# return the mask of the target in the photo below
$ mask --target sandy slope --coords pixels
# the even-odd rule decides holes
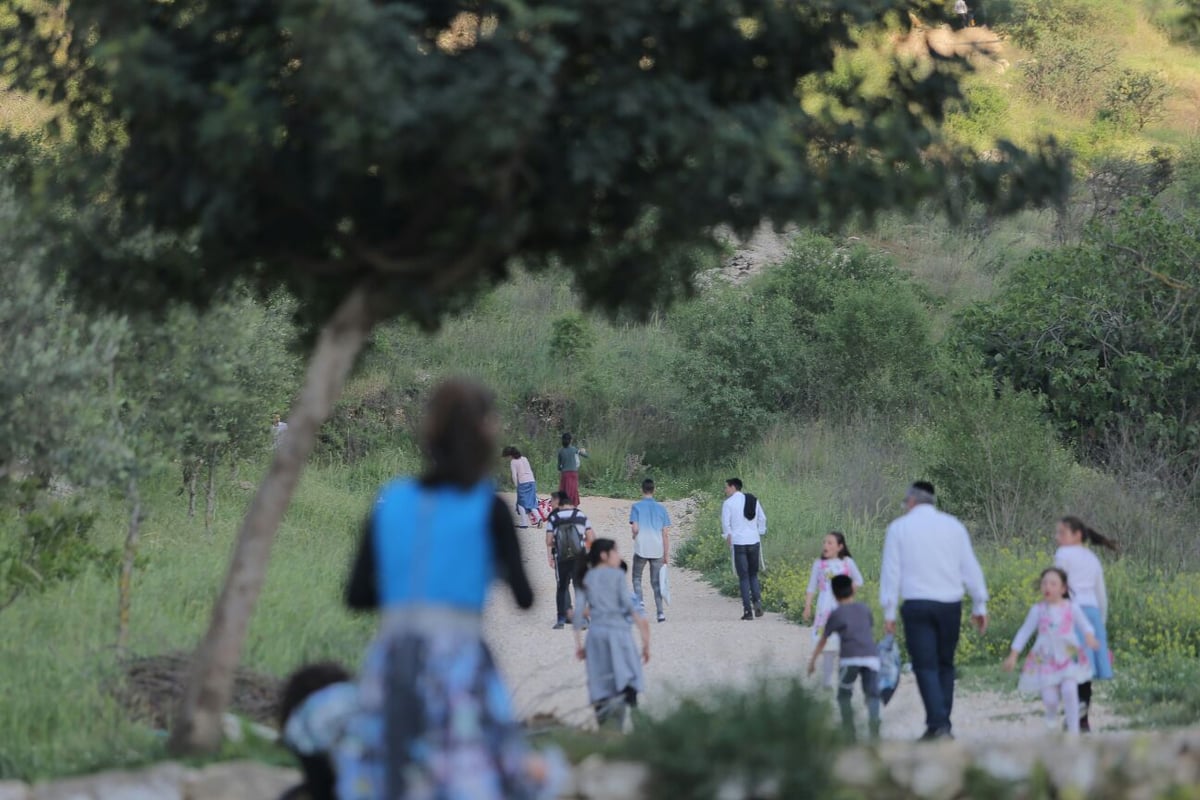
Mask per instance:
[[[742,622],[740,601],[721,596],[696,574],[673,567],[671,578],[672,601],[665,624],[651,623],[651,661],[647,668],[648,690],[642,700],[653,713],[668,708],[679,693],[696,693],[710,686],[743,682],[759,674],[770,676],[802,674],[813,645],[809,628],[787,623],[782,616],[770,613],[752,622]],[[572,632],[551,629],[555,617],[553,573],[545,561],[544,534],[541,530],[520,531],[527,570],[535,591],[535,607],[527,613],[517,609],[505,587],[494,592],[486,612],[486,631],[501,668],[512,689],[520,716],[527,718],[540,713],[553,714],[565,722],[584,725],[592,721],[584,684],[584,666],[574,658]],[[953,717],[957,736],[962,739],[1017,739],[1041,732],[1040,702],[1014,695],[959,692]],[[912,675],[904,675],[899,691],[884,711],[884,738],[916,738],[923,729],[923,712]],[[586,497],[580,507],[589,515],[597,535],[616,539],[627,558],[632,550],[627,521],[630,502]],[[692,509],[687,501],[667,503],[678,530],[685,536],[692,527]],[[1096,728],[1121,724],[1101,707],[1091,718]],[[648,601],[651,597],[647,572],[645,592]]]

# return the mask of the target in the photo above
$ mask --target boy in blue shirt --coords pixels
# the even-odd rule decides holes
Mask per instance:
[[[643,498],[632,507],[629,520],[634,543],[634,553],[632,577],[634,592],[639,604],[644,608],[642,596],[643,583],[642,578],[646,564],[650,564],[650,580],[655,599],[658,623],[666,621],[660,585],[660,570],[669,562],[670,534],[671,521],[666,508],[654,498],[655,485],[653,479],[643,480]]]

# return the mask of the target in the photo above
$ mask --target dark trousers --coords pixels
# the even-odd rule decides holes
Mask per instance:
[[[557,584],[556,601],[558,621],[566,622],[568,613],[572,606],[570,588],[574,584],[577,596],[582,588],[578,570],[579,558],[570,559],[556,559]]]
[[[634,593],[639,603],[645,608],[643,597],[643,577],[645,565],[650,564],[650,581],[655,601],[656,610],[659,615],[664,613],[663,600],[660,585],[660,576],[662,565],[662,559],[648,559],[634,554],[633,563],[632,578]]]
[[[856,679],[860,679],[868,713],[869,734],[872,739],[877,739],[880,731],[880,711],[881,703],[877,671],[864,666],[844,666],[840,669],[837,699],[844,733],[850,741],[854,741],[856,737],[854,718],[851,704],[852,692]]]
[[[744,611],[749,614],[752,610],[752,604],[761,605],[761,589],[758,576],[760,564],[760,543],[751,545],[734,545],[734,561],[736,573],[739,579],[741,597]]]
[[[925,708],[927,732],[949,731],[951,724],[950,720],[953,703],[955,676],[954,660],[962,623],[962,602],[947,603],[925,600],[905,600],[900,610],[907,647],[920,694]]]

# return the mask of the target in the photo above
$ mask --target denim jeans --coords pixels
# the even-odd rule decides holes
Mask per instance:
[[[949,731],[951,723],[955,678],[954,660],[962,624],[962,602],[947,603],[925,600],[906,600],[899,611],[903,622],[905,637],[913,671],[925,709],[927,732]]]
[[[761,605],[761,589],[758,576],[760,564],[760,543],[751,545],[734,545],[734,557],[735,569],[739,580],[741,597],[745,613],[752,613],[752,604]]]
[[[864,666],[843,666],[840,670],[837,697],[843,729],[850,742],[855,740],[855,723],[851,704],[852,692],[856,679],[860,678],[868,712],[869,733],[872,739],[878,738],[880,726],[880,713],[881,703],[877,671]]]
[[[557,590],[556,595],[557,621],[566,622],[568,610],[572,608],[570,588],[574,584],[577,596],[582,588],[578,575],[579,557],[569,559],[556,559],[557,565]]]
[[[634,554],[632,573],[633,591],[640,605],[644,608],[643,593],[643,574],[645,565],[650,564],[650,581],[658,614],[663,614],[664,610],[660,584],[660,574],[663,561],[661,558],[649,559]]]

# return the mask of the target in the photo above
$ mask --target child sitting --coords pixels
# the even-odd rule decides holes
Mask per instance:
[[[871,612],[867,606],[854,600],[855,590],[852,578],[848,575],[835,575],[831,581],[831,588],[838,605],[829,615],[822,634],[809,663],[808,674],[812,675],[816,669],[816,663],[831,636],[838,635],[841,641],[841,657],[837,698],[844,732],[851,742],[855,739],[855,726],[851,704],[852,691],[856,679],[860,677],[868,711],[870,738],[878,740],[880,729],[880,695],[878,685],[880,662],[873,636],[873,621]]]
[[[282,742],[299,759],[304,778],[303,783],[289,790],[280,800],[336,800],[336,772],[334,768],[334,750],[346,735],[350,720],[359,711],[358,692],[349,672],[339,664],[326,662],[307,665],[294,672],[285,683],[280,700],[279,716]]]

